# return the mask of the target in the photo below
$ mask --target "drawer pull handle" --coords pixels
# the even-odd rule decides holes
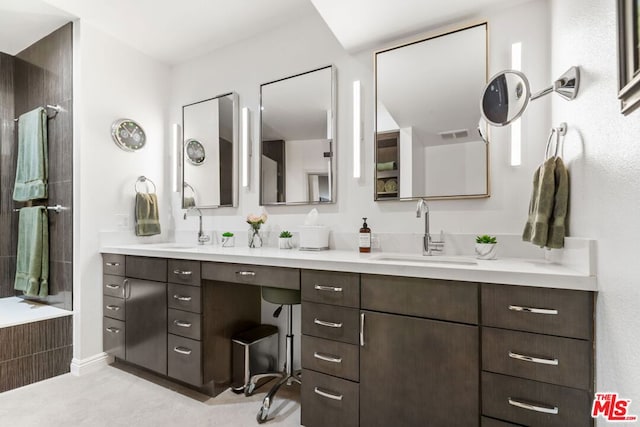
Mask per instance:
[[[174,320],[173,324],[180,327],[189,328],[193,325],[190,322],[186,321],[178,320]]]
[[[109,310],[114,311],[119,311],[120,309],[120,307],[116,305],[108,305],[105,307]]]
[[[558,314],[558,310],[554,309],[549,309],[537,308],[527,307],[514,305],[510,305],[508,306],[509,310],[520,312],[525,312],[537,314],[553,315],[557,315]]]
[[[532,411],[556,415],[558,414],[558,407],[554,406],[550,406],[525,402],[516,399],[508,398],[508,403],[513,406]]]
[[[110,289],[119,289],[120,287],[120,285],[114,284],[107,284],[106,287]]]
[[[118,262],[106,262],[106,266],[115,267],[121,266],[120,265],[120,263]]]
[[[183,270],[175,269],[173,272],[174,274],[184,276],[190,276],[193,274],[192,271],[187,270]]]
[[[180,301],[185,301],[187,302],[192,300],[192,297],[190,296],[183,296],[178,294],[174,294],[176,295],[173,295],[173,298]]]
[[[185,355],[190,355],[192,352],[192,350],[188,348],[179,346],[173,348],[174,352]]]
[[[322,390],[315,386],[314,391],[315,393],[326,398],[328,398],[334,400],[340,401],[343,399],[343,395],[339,394],[336,394],[328,392]]]
[[[559,362],[557,358],[555,359],[541,358],[530,356],[525,355],[509,351],[508,355],[511,358],[524,361],[536,363],[541,364],[557,366]]]
[[[359,336],[360,340],[360,345],[363,346],[365,345],[364,331],[365,321],[365,313],[361,313],[360,316],[360,332]]]
[[[333,322],[325,321],[315,318],[314,321],[315,324],[322,326],[333,328],[342,328],[343,324],[344,323],[337,323]]]
[[[342,292],[343,292],[343,288],[341,287],[330,286],[318,285],[317,284],[313,286],[315,290],[323,291]]]
[[[107,327],[106,330],[107,331],[111,333],[115,333],[116,334],[120,332],[120,330],[119,328],[111,327]]]
[[[320,360],[321,360],[334,363],[340,363],[342,362],[342,358],[336,356],[324,354],[322,353],[314,352],[314,357]]]
[[[255,276],[256,274],[255,272],[251,271],[239,271],[235,273],[241,276]]]

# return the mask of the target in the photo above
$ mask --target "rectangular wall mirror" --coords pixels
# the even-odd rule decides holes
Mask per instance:
[[[260,140],[260,205],[283,205],[329,203],[335,203],[336,173],[335,167],[336,103],[336,75],[334,66],[329,66],[261,85],[260,96],[261,135]]]
[[[406,200],[418,198],[436,199],[489,197],[489,181],[488,144],[483,141],[477,131],[480,114],[479,100],[487,80],[487,23],[482,23],[380,51],[374,53],[376,98],[375,173],[375,200]]]
[[[183,146],[182,207],[185,209],[190,207],[211,208],[230,206],[237,207],[238,179],[238,94],[228,93],[212,98],[183,106]]]

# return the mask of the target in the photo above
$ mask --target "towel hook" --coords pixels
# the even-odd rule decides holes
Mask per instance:
[[[149,192],[149,185],[150,183],[153,188],[153,192],[152,190],[151,193],[156,193],[156,186],[154,182],[148,178],[144,176],[139,176],[136,181],[134,188],[137,194],[142,192],[138,189],[138,185],[139,183],[143,183],[147,184],[147,192]]]
[[[545,153],[545,159],[549,159],[551,152],[551,146],[553,137],[555,134],[555,145],[553,151],[554,157],[558,157],[559,151],[561,158],[564,146],[564,138],[560,138],[565,136],[567,131],[567,125],[564,121],[557,127],[552,127],[547,142]]]

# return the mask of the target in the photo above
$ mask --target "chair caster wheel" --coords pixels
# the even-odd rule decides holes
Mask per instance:
[[[263,424],[264,423],[267,421],[268,413],[268,408],[265,408],[263,405],[258,412],[256,419],[259,424]]]
[[[245,396],[248,397],[252,395],[255,389],[255,385],[254,383],[250,383],[245,387],[244,392]]]

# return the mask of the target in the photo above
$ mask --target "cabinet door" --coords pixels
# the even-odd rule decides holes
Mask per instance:
[[[360,425],[369,427],[410,426],[450,427],[455,426],[470,427],[479,425],[479,332],[476,326],[365,311],[361,311],[364,316],[363,331],[364,344],[360,350]]]
[[[126,360],[143,367],[166,375],[167,371],[167,290],[166,283],[133,279],[128,279],[125,285],[126,337]]]

